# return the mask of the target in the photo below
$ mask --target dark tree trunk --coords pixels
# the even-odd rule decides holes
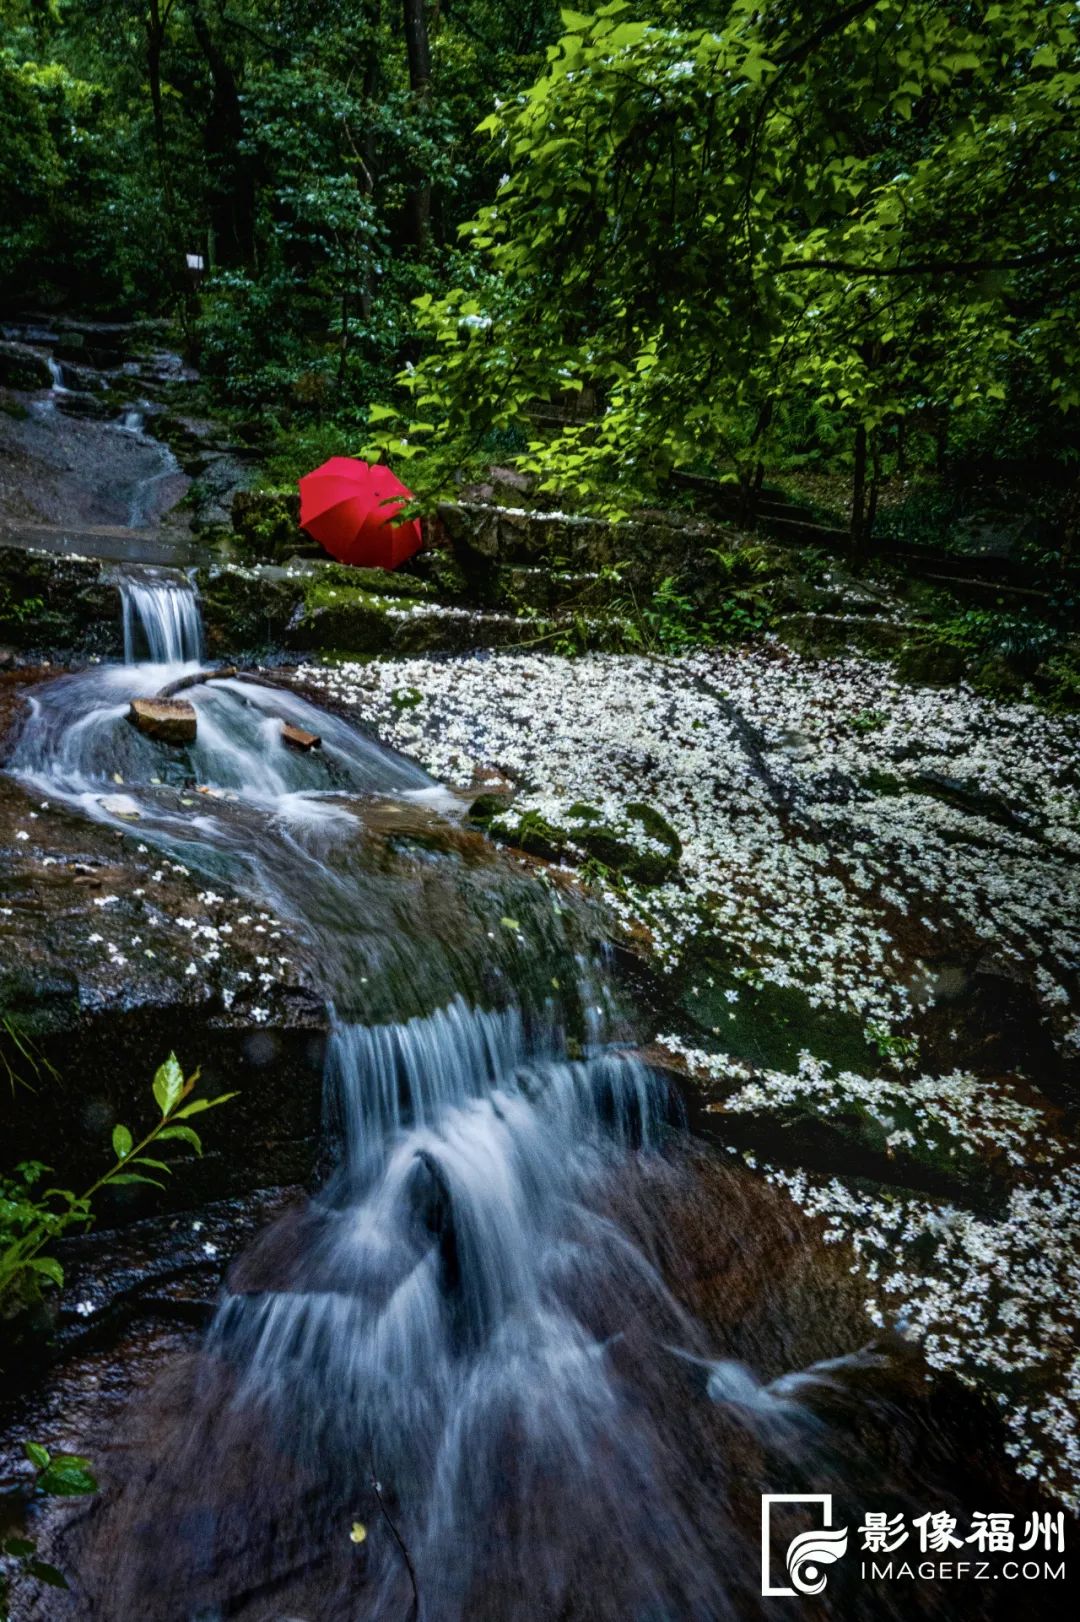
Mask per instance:
[[[854,471],[850,536],[853,549],[857,552],[862,550],[865,539],[867,451],[867,429],[861,422],[856,429],[854,447]]]
[[[431,96],[431,53],[425,0],[403,0],[403,16],[410,84],[418,111],[427,108]],[[405,227],[408,240],[419,249],[425,248],[429,237],[431,205],[431,188],[429,176],[416,172],[406,207]]]
[[[203,134],[211,177],[211,210],[219,262],[248,265],[254,263],[255,188],[251,162],[241,151],[244,129],[239,90],[233,70],[211,34],[200,0],[189,0],[192,28],[211,75],[213,94]]]
[[[373,0],[368,9],[372,32],[364,71],[363,90],[365,104],[368,109],[375,103],[379,87],[380,73],[379,55],[377,50],[378,30],[381,19],[381,0]],[[374,119],[367,115],[363,140],[363,189],[365,196],[371,199],[374,195],[376,179],[376,148]],[[365,323],[370,321],[375,303],[375,282],[372,252],[365,248],[363,255],[364,268],[360,295],[362,316]]]
[[[864,536],[864,543],[868,548],[872,543],[879,501],[881,478],[881,436],[880,429],[875,429],[871,435],[871,475]]]
[[[161,63],[165,31],[171,5],[167,5],[163,15],[157,0],[151,0],[145,22],[147,41],[147,71],[153,118],[155,145],[163,188],[167,198],[171,192],[171,180],[168,165],[162,89]]]
[[[739,507],[740,524],[749,529],[756,528],[757,512],[765,471],[764,462],[759,456],[753,464],[741,467],[739,471],[740,492]],[[761,407],[750,441],[751,449],[757,446],[769,428],[773,417],[774,403],[770,398]]]

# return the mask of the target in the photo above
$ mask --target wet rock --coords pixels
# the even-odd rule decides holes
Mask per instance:
[[[196,710],[184,699],[132,699],[129,710],[129,718],[139,731],[159,742],[175,745],[183,745],[195,741],[197,726]]]
[[[321,748],[322,739],[317,735],[291,724],[283,724],[281,734],[282,740],[287,746],[302,752],[309,752],[314,749]]]
[[[198,571],[197,581],[208,649],[214,656],[272,649],[283,645],[289,623],[302,600],[303,583],[280,568],[253,569],[229,567],[225,568],[205,568]]]

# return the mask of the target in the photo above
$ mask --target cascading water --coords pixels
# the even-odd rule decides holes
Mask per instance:
[[[573,908],[480,845],[414,820],[439,793],[423,773],[290,692],[228,679],[188,687],[199,720],[195,745],[170,757],[126,723],[128,701],[192,671],[201,643],[195,596],[178,580],[131,578],[123,583],[127,665],[86,672],[37,690],[11,766],[35,787],[139,834],[205,871],[246,884],[312,941],[334,1016],[326,1063],[326,1120],[335,1166],[318,1196],[268,1230],[234,1268],[201,1353],[164,1388],[71,1560],[90,1596],[79,1614],[131,1622],[304,1617],[313,1622],[535,1622],[543,1617],[620,1622],[709,1622],[757,1614],[756,1558],[735,1528],[734,1499],[774,1446],[766,1490],[806,1489],[798,1458],[825,1468],[813,1399],[842,1385],[839,1366],[767,1386],[731,1357],[719,1358],[666,1279],[663,1211],[680,1183],[667,1088],[618,1044],[619,1016]],[[280,739],[283,720],[322,734],[317,756],[290,752]]]
[[[183,664],[200,661],[202,648],[201,621],[196,597],[188,584],[165,578],[139,577],[128,575],[123,577],[120,584],[122,604],[125,664],[130,665],[138,663],[137,652],[144,644],[151,664]]]
[[[156,447],[160,464],[158,471],[139,481],[132,492],[126,525],[133,529],[145,528],[149,525],[160,505],[158,487],[175,478],[181,472],[179,462],[169,447],[152,442]]]

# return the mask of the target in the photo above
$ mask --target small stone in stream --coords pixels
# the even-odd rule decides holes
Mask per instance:
[[[168,699],[133,699],[130,704],[129,719],[141,732],[157,741],[177,745],[187,744],[195,740],[197,727],[196,712],[193,705],[184,700]]]
[[[321,737],[298,727],[283,722],[281,736],[284,743],[290,747],[305,752],[321,747]]]
[[[101,878],[85,874],[77,875],[73,880],[73,883],[78,886],[82,886],[90,888],[101,888],[102,882]]]

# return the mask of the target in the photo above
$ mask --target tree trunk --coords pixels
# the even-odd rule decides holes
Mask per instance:
[[[765,472],[764,462],[759,456],[752,465],[739,467],[740,495],[740,522],[748,529],[756,528],[757,510]],[[770,398],[765,401],[760,410],[750,440],[750,449],[757,446],[769,428],[774,413],[774,401]]]
[[[157,0],[150,0],[149,11],[145,21],[147,40],[147,71],[152,108],[155,143],[161,179],[166,198],[171,195],[171,179],[168,166],[162,90],[161,61],[168,11],[163,18]]]
[[[212,36],[199,0],[189,0],[192,28],[211,75],[214,90],[203,134],[212,178],[212,213],[220,261],[251,265],[255,258],[254,228],[255,192],[251,162],[241,151],[244,132],[243,117],[237,81],[229,63]]]
[[[853,551],[858,552],[862,550],[865,538],[865,519],[867,456],[867,429],[861,422],[856,429],[854,447],[854,471],[850,535]]]
[[[881,436],[880,429],[875,429],[871,435],[871,476],[864,537],[865,544],[868,548],[872,543],[878,507],[881,479]]]
[[[425,0],[403,0],[403,16],[410,84],[417,110],[422,112],[429,105],[431,93],[431,54]],[[430,229],[431,191],[430,178],[417,172],[407,202],[405,223],[408,240],[421,251],[427,244]]]
[[[363,91],[365,106],[365,128],[363,140],[363,193],[369,200],[374,197],[376,172],[376,147],[374,119],[369,114],[370,107],[375,103],[379,88],[380,70],[380,58],[376,48],[381,17],[381,0],[372,0],[367,9],[371,26],[371,34],[363,80]],[[371,319],[375,302],[374,256],[369,245],[362,250],[363,273],[360,295],[362,319],[366,325]]]

